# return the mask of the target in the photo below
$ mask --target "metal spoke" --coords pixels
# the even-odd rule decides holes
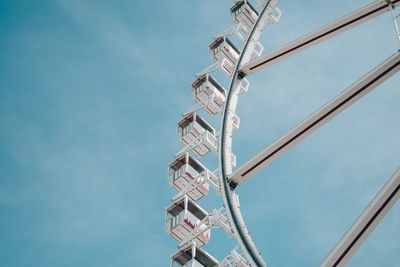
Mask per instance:
[[[244,65],[240,70],[243,77],[254,73],[278,62],[296,54],[333,37],[350,29],[387,12],[391,11],[392,7],[385,1],[379,0],[381,1],[376,1],[353,12],[333,22],[314,31],[295,40]],[[400,0],[391,1],[393,7],[400,6]]]
[[[367,207],[331,251],[329,254],[320,265],[321,267],[330,266],[344,266],[372,232],[400,197],[400,167],[397,170],[368,205]]]

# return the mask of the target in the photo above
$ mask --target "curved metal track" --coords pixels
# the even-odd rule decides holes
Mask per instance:
[[[226,102],[221,122],[221,134],[219,154],[220,166],[220,180],[222,193],[225,207],[234,232],[235,237],[238,241],[244,253],[252,266],[267,266],[257,249],[248,231],[240,211],[236,193],[229,186],[228,176],[232,171],[231,158],[232,136],[233,129],[232,126],[240,89],[240,85],[242,77],[239,76],[239,70],[241,66],[249,61],[255,47],[255,44],[267,23],[268,11],[270,11],[270,4],[271,0],[268,0],[264,6],[245,43],[231,78]]]

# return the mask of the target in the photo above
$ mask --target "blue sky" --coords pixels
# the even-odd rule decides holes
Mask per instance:
[[[233,24],[227,12],[233,1],[119,1],[69,0],[47,1],[5,1],[0,2],[0,193],[0,261],[2,266],[167,266],[170,254],[176,252],[176,242],[164,232],[164,211],[175,191],[167,184],[167,165],[181,147],[176,137],[176,124],[181,114],[194,104],[189,94],[189,85],[195,74],[211,64],[206,50],[213,36]],[[247,182],[238,188],[243,213],[255,243],[270,266],[315,266],[319,264],[386,181],[399,166],[400,136],[400,75],[397,74],[338,116]],[[250,77],[250,90],[239,100],[238,113],[241,119],[241,129],[235,133],[233,150],[240,165],[393,53],[397,49],[390,15],[386,14]],[[366,4],[368,0],[302,1],[282,1],[279,6],[283,12],[280,23],[267,27],[261,39],[266,52]],[[351,260],[347,266],[400,266],[400,207],[398,202]],[[221,261],[236,243],[227,239],[225,233],[217,229],[212,232],[212,242],[204,248]],[[222,206],[221,199],[213,192],[199,203],[208,210]],[[213,154],[201,160],[210,170],[216,167],[217,157]],[[228,79],[217,73],[218,80],[227,87]],[[210,123],[219,128],[218,118],[211,118]]]

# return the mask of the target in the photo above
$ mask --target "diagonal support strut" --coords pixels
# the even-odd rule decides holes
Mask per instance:
[[[333,266],[344,266],[350,259],[371,233],[400,197],[400,168],[395,172],[392,176],[369,204],[367,207],[335,246],[320,265],[320,267]]]
[[[318,29],[276,49],[244,65],[240,70],[240,76],[243,77],[254,73],[276,63],[296,54],[346,31],[378,16],[390,11],[395,7],[400,6],[400,0],[391,0],[391,6],[389,6],[386,0],[378,0],[338,19],[337,20]]]

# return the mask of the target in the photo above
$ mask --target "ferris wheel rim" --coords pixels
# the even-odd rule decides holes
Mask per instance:
[[[248,53],[252,54],[254,49],[248,52],[249,43],[253,40],[253,36],[255,35],[257,27],[262,19],[264,19],[264,15],[266,11],[270,6],[271,0],[268,0],[264,5],[245,42],[241,53],[233,71],[227,93],[227,97],[222,116],[221,125],[221,134],[219,152],[219,164],[221,189],[223,197],[224,205],[231,223],[234,229],[234,236],[240,245],[248,260],[257,266],[267,266],[267,265],[261,256],[252,240],[240,211],[239,205],[234,201],[227,174],[226,172],[227,168],[225,150],[231,150],[232,144],[231,138],[227,144],[225,137],[227,128],[233,123],[233,120],[228,116],[230,111],[234,111],[237,109],[230,110],[230,105],[233,94],[233,87],[239,83],[244,78],[239,71],[245,54]],[[263,27],[261,29],[262,32]]]

